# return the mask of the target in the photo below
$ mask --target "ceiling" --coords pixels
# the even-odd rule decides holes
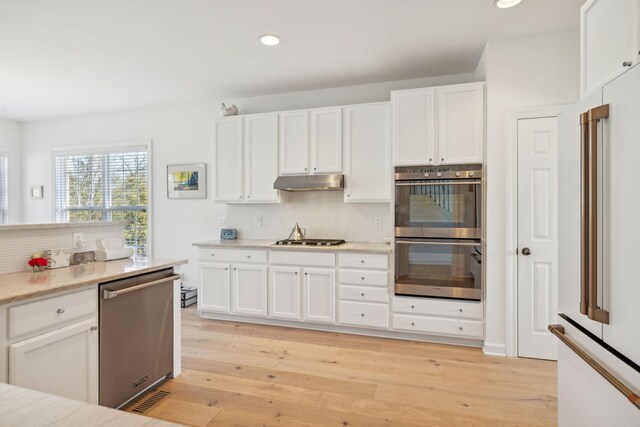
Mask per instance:
[[[513,9],[501,10],[493,6],[493,0],[75,0],[0,0],[0,117],[18,120],[31,120],[67,115],[232,97],[240,97],[450,74],[473,72],[488,40],[577,29],[579,25],[579,8],[584,0],[525,0]],[[262,33],[277,33],[282,40],[278,47],[265,47],[257,41]]]

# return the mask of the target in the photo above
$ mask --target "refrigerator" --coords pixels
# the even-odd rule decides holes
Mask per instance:
[[[640,298],[640,178],[635,176],[640,174],[640,66],[635,66],[578,103],[566,109],[560,117],[558,154],[559,202],[558,325],[550,325],[549,329],[558,337],[558,423],[560,427],[617,426],[640,426]]]

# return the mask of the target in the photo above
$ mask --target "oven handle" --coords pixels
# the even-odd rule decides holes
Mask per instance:
[[[161,279],[149,282],[139,285],[131,287],[118,290],[103,289],[103,299],[111,299],[116,297],[122,295],[140,290],[163,283],[168,281],[172,281],[180,279],[182,275],[177,274]]]
[[[466,246],[481,246],[481,242],[451,242],[429,241],[423,241],[401,240],[396,239],[395,243],[406,244],[429,245],[443,245]]]
[[[428,182],[396,182],[395,185],[398,186],[436,186],[457,185],[480,185],[482,181],[461,181],[443,182],[432,181]]]

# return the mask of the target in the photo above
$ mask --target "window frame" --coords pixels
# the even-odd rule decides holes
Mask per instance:
[[[51,155],[51,168],[52,186],[51,209],[54,220],[58,223],[56,204],[57,197],[56,186],[56,156],[103,154],[139,151],[147,151],[147,252],[146,259],[151,259],[153,255],[153,184],[153,140],[139,140],[137,141],[131,141],[108,143],[90,144],[75,146],[64,146],[52,148]],[[125,211],[120,209],[100,209],[108,212],[110,217],[110,211]],[[104,180],[105,184],[105,192],[109,187],[109,180]],[[90,221],[85,224],[90,224],[100,222],[104,223],[109,221]]]

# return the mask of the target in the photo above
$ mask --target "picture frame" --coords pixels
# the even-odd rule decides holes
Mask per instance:
[[[206,188],[207,183],[206,170],[206,164],[202,163],[189,164],[167,165],[167,197],[170,199],[204,199],[207,197]]]

